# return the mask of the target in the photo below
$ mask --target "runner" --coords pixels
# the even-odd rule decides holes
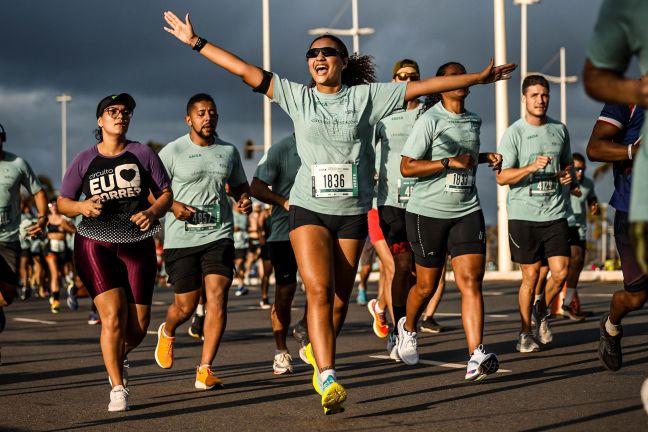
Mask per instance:
[[[141,343],[147,333],[156,274],[155,244],[152,236],[161,229],[158,219],[165,214],[173,199],[168,177],[157,154],[146,145],[128,140],[126,136],[136,103],[128,93],[104,97],[99,103],[96,110],[98,128],[95,133],[97,144],[77,155],[66,171],[58,200],[58,212],[72,218],[83,214],[75,236],[74,259],[79,276],[97,307],[102,323],[100,343],[104,362],[112,388],[108,411],[128,411],[127,371],[129,366],[127,354]],[[154,198],[152,205],[148,201],[150,192]],[[83,193],[85,200],[79,200]]]
[[[600,215],[600,211],[597,198],[594,189],[594,182],[589,178],[585,176],[586,162],[582,154],[575,152],[573,156],[573,164],[576,182],[573,187],[565,187],[565,193],[569,193],[569,200],[570,214],[568,218],[569,234],[569,241],[571,253],[566,281],[566,291],[560,311],[562,315],[572,320],[580,321],[591,315],[593,312],[583,311],[572,304],[577,294],[579,278],[583,268],[587,246],[587,215],[589,211],[594,216]],[[552,283],[554,279],[549,279],[548,284]]]
[[[635,105],[607,103],[603,108],[594,127],[587,146],[587,154],[591,161],[613,162],[614,191],[610,200],[610,205],[615,208],[614,229],[616,247],[620,257],[625,289],[615,292],[610,305],[610,311],[602,316],[598,352],[601,363],[607,369],[615,371],[620,369],[622,365],[621,339],[623,334],[621,320],[628,313],[642,308],[645,301],[642,294],[648,290],[648,276],[641,268],[631,242],[628,215],[631,199],[633,161],[627,153],[630,147],[632,158],[636,156],[641,138],[641,129],[644,122],[644,109]]]
[[[271,320],[276,346],[273,365],[274,374],[293,373],[292,360],[286,342],[291,320],[291,307],[296,289],[297,265],[289,237],[289,198],[301,161],[297,152],[295,135],[291,134],[273,145],[258,163],[251,186],[252,193],[255,198],[272,205],[270,233],[266,243],[275,272],[276,285],[275,292],[275,300],[271,312]],[[300,356],[304,361],[307,338],[302,338],[299,350]],[[300,323],[307,322],[306,309]]]
[[[205,293],[205,319],[203,331],[204,340],[200,362],[197,367],[194,385],[196,389],[206,390],[222,386],[222,381],[213,374],[212,366],[226,326],[228,293],[232,281],[234,266],[233,219],[230,201],[224,185],[230,184],[230,190],[236,201],[235,205],[244,213],[249,213],[252,205],[249,195],[249,188],[238,151],[235,146],[220,139],[217,134],[218,112],[213,98],[209,95],[201,93],[191,97],[187,104],[185,122],[190,128],[189,133],[170,143],[161,150],[160,157],[168,171],[176,198],[165,221],[164,258],[169,279],[174,291],[174,301],[168,308],[165,322],[161,323],[158,329],[158,339],[154,358],[161,368],[168,369],[173,366],[173,351],[176,329],[191,317],[198,305],[203,285]]]
[[[376,255],[379,257],[379,276],[377,297],[368,302],[367,308],[373,320],[372,327],[375,335],[380,338],[385,338],[390,334],[389,327],[386,316],[389,311],[393,324],[393,315],[391,311],[391,287],[394,274],[394,262],[381,228],[376,202],[376,198],[374,197],[372,208],[368,212],[367,217],[369,236],[368,240],[373,251],[372,266]],[[367,280],[364,281],[366,295],[366,286]],[[362,254],[360,260],[362,265],[363,258]],[[361,279],[363,277],[361,268]],[[368,271],[371,272],[371,266]]]
[[[374,125],[382,118],[404,107],[405,102],[425,94],[506,78],[515,66],[509,65],[494,68],[492,63],[480,73],[456,77],[433,78],[409,84],[368,84],[374,81],[374,69],[369,57],[350,56],[342,41],[331,35],[318,36],[310,45],[306,57],[313,83],[312,87],[290,82],[250,64],[195,35],[187,14],[184,22],[171,12],[165,12],[164,17],[169,26],[166,30],[217,65],[238,76],[258,93],[264,94],[275,101],[293,120],[298,150],[302,163],[291,192],[289,216],[291,242],[308,297],[308,334],[312,341],[311,362],[314,367],[313,383],[326,414],[340,412],[348,393],[336,380],[335,365],[335,337],[342,327],[354,281],[361,249],[367,234],[366,213],[370,208],[373,191],[374,153],[372,146]]]
[[[249,291],[244,285],[246,270],[247,272],[246,260],[249,248],[248,223],[248,216],[240,211],[237,206],[233,205],[233,233],[235,253],[234,263],[235,267],[235,271],[234,282],[236,286],[235,295],[237,296],[247,295]]]
[[[462,320],[467,341],[469,359],[464,380],[479,381],[498,370],[499,362],[495,354],[487,353],[482,345],[484,316],[482,290],[482,283],[485,270],[486,241],[484,220],[475,183],[477,164],[486,163],[496,171],[500,169],[502,157],[499,153],[479,153],[481,117],[465,109],[465,100],[469,93],[467,87],[432,96],[429,110],[423,113],[413,127],[402,150],[401,174],[407,178],[419,178],[413,187],[405,215],[408,238],[414,254],[417,278],[416,285],[408,292],[406,315],[399,319],[397,348],[399,356],[405,364],[413,365],[420,361],[417,346],[417,325],[422,309],[431,299],[439,283],[446,260],[446,253],[450,254],[456,282],[461,294]],[[460,76],[467,73],[464,66],[455,62],[449,62],[438,68],[436,76]]]
[[[41,236],[47,224],[47,197],[40,183],[34,174],[29,164],[23,159],[15,154],[4,150],[4,144],[7,140],[7,135],[4,127],[0,124],[0,171],[4,173],[0,178],[0,333],[5,329],[6,319],[3,308],[11,304],[16,296],[19,284],[18,269],[21,250],[19,238],[19,229],[21,220],[20,189],[23,185],[34,198],[38,213],[36,222],[25,230],[27,236],[33,238]]]
[[[584,72],[585,91],[592,97],[605,102],[633,105],[627,108],[606,105],[601,116],[615,120],[615,114],[607,115],[606,109],[621,110],[623,122],[616,119],[615,130],[606,125],[606,120],[597,122],[588,145],[588,155],[594,160],[615,161],[615,191],[620,199],[614,204],[624,207],[626,195],[631,195],[628,208],[624,210],[617,207],[615,218],[615,239],[622,261],[624,276],[624,291],[616,292],[611,302],[609,314],[603,315],[600,328],[599,357],[606,369],[617,370],[622,366],[621,340],[623,333],[620,321],[630,312],[641,309],[648,298],[648,281],[645,273],[648,268],[648,232],[645,227],[648,216],[648,188],[645,175],[631,176],[626,172],[628,164],[634,164],[632,169],[639,173],[648,172],[648,147],[639,143],[638,114],[635,105],[648,106],[648,81],[644,78],[648,71],[648,29],[645,25],[648,15],[648,3],[636,0],[603,1],[592,39],[588,48]],[[642,79],[624,76],[630,61],[636,55]],[[631,193],[625,183],[631,181]],[[635,247],[635,255],[628,250]],[[635,258],[641,267],[635,267]],[[626,170],[620,171],[625,162]],[[633,241],[628,240],[633,233]],[[611,135],[617,139],[610,140]]]
[[[37,220],[32,211],[29,200],[23,199],[21,204],[22,208],[21,219],[19,230],[19,236],[21,247],[21,251],[19,271],[21,289],[20,296],[21,300],[26,300],[31,296],[33,290],[35,295],[39,295],[44,294],[43,281],[43,275],[44,271],[41,257],[42,245],[42,239],[37,237],[30,238],[27,234],[27,229],[35,224]]]
[[[56,199],[52,199],[48,205],[48,225],[46,253],[45,255],[50,277],[50,309],[52,313],[58,314],[60,309],[60,283],[65,274],[64,265],[69,259],[67,255],[68,250],[65,237],[67,233],[75,234],[76,228],[60,214],[57,208]],[[66,279],[66,285],[68,297],[67,303],[69,308],[75,312],[78,308],[78,303],[76,297],[76,288],[73,280]]]
[[[521,265],[522,281],[519,293],[521,328],[516,349],[521,352],[533,352],[541,350],[538,341],[547,345],[553,338],[549,324],[547,307],[561,290],[567,274],[570,254],[568,239],[568,203],[560,185],[569,185],[572,181],[571,170],[572,158],[568,130],[563,124],[548,117],[547,112],[549,104],[549,84],[543,76],[529,75],[524,79],[522,87],[522,100],[526,108],[526,117],[518,120],[505,131],[500,147],[504,160],[501,171],[497,176],[498,185],[510,185],[507,203],[509,223],[509,240],[512,259]],[[551,273],[552,283],[547,285],[544,298],[533,304],[534,294],[542,262],[546,256]],[[537,324],[535,335],[531,331],[531,317],[532,313]]]
[[[267,238],[271,235],[271,215],[270,210],[267,205],[260,212],[258,222],[259,228],[257,229],[259,245],[258,250],[258,257],[256,264],[260,279],[261,297],[259,304],[261,309],[270,309],[269,296],[268,292],[270,283],[270,277],[273,271],[273,267],[267,242]]]

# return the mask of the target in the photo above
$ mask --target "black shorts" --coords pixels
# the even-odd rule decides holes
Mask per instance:
[[[169,276],[168,281],[172,284],[175,294],[181,294],[195,291],[201,289],[204,277],[209,274],[216,274],[232,279],[234,270],[234,248],[232,239],[221,239],[205,245],[195,247],[166,249],[164,251],[166,270]]]
[[[267,261],[271,259],[269,250],[268,245],[266,242],[265,244],[260,247],[260,249],[259,258],[265,261]]]
[[[347,216],[331,215],[319,213],[300,207],[291,205],[289,211],[289,229],[293,230],[299,227],[307,225],[314,225],[321,226],[329,230],[333,237],[340,239],[355,239],[362,240],[366,238],[368,234],[368,223],[366,214]]]
[[[648,290],[648,276],[643,272],[636,255],[634,244],[631,240],[630,229],[630,224],[628,220],[628,213],[617,210],[615,214],[614,223],[614,231],[616,247],[619,253],[624,281],[624,289],[629,292],[639,292],[643,290]]]
[[[539,222],[520,220],[509,220],[509,243],[512,260],[517,263],[522,264],[532,264],[547,258],[554,256],[561,256],[570,257],[569,230],[566,219],[559,219],[553,221]]]
[[[288,285],[296,283],[297,267],[296,259],[290,241],[273,241],[266,244],[272,264],[274,268],[276,283],[279,286]]]
[[[234,252],[234,259],[237,260],[243,260],[245,259],[247,255],[249,250],[248,248],[243,248],[245,249],[235,249]]]
[[[390,206],[382,206],[378,208],[380,222],[380,226],[384,234],[385,239],[392,250],[394,246],[405,244],[409,244],[407,233],[405,218],[406,209]]]
[[[14,242],[0,242],[0,281],[13,286],[17,286],[19,281],[17,269],[18,269],[21,250],[20,242],[18,240]]]
[[[408,212],[405,216],[409,241],[417,264],[421,266],[438,268],[443,267],[448,251],[452,257],[470,254],[486,254],[486,233],[483,212],[479,210],[462,217],[449,219],[432,218]]]
[[[568,227],[568,242],[570,246],[575,246],[579,247],[584,250],[586,250],[586,240],[582,240],[580,236],[579,227],[577,226]]]

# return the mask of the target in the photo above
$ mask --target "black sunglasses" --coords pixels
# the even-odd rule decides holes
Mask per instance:
[[[585,168],[580,167],[573,169],[577,172],[581,172],[585,171]]]
[[[340,53],[336,48],[330,47],[323,47],[321,48],[312,48],[307,51],[306,56],[307,59],[314,58],[318,57],[321,52],[325,57],[337,56],[341,54]]]
[[[420,78],[419,74],[415,72],[400,72],[396,74],[395,73],[394,78],[396,78],[400,81],[406,81],[409,77],[410,81],[418,81]]]

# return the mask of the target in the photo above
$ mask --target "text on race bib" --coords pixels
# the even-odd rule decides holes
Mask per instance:
[[[474,176],[472,170],[450,170],[446,175],[445,191],[452,193],[467,193],[473,190],[474,184]]]
[[[406,179],[398,179],[397,185],[398,187],[398,203],[407,203],[410,198],[417,180],[416,178],[410,178]]]
[[[205,231],[218,229],[221,225],[221,212],[219,203],[213,203],[215,204],[203,205],[191,205],[196,211],[189,220],[185,221],[185,231]]]
[[[314,197],[338,197],[343,196],[354,197],[358,197],[357,165],[348,163],[350,164],[319,164],[311,166],[312,184],[312,193]]]
[[[529,190],[530,196],[548,196],[556,194],[558,190],[558,182],[557,178],[556,173],[544,172],[537,172],[532,175],[530,188]]]
[[[10,208],[8,207],[0,207],[0,226],[8,225],[11,222],[10,217]]]

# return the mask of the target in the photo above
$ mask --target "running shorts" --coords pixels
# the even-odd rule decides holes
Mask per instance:
[[[17,286],[19,281],[18,273],[18,269],[21,250],[20,241],[16,241],[14,242],[0,242],[0,281],[13,286]]]
[[[266,244],[269,250],[270,259],[274,268],[276,283],[279,286],[288,285],[296,283],[297,267],[296,259],[290,241],[273,241]]]
[[[624,283],[624,289],[629,292],[638,292],[648,289],[648,276],[643,271],[638,261],[633,243],[631,240],[630,229],[630,225],[627,212],[617,210],[615,214],[614,223],[615,242],[620,257]]]
[[[235,249],[234,252],[234,259],[237,260],[245,260],[246,257],[249,250],[248,248],[243,248],[245,249]]]
[[[576,226],[571,226],[573,227],[568,227],[568,242],[570,246],[575,246],[579,247],[584,250],[586,250],[586,240],[581,239],[579,229],[580,228]]]
[[[395,255],[401,253],[408,253],[412,251],[411,247],[408,240],[405,218],[406,209],[390,206],[382,206],[378,208],[380,222],[380,226],[391,251]]]
[[[321,226],[329,230],[334,238],[343,239],[356,239],[361,240],[366,238],[368,234],[367,214],[346,216],[332,215],[319,213],[297,206],[290,206],[289,213],[289,229],[293,230],[302,226],[309,225],[314,225]]]
[[[570,257],[569,229],[566,219],[559,219],[552,221],[540,222],[520,220],[509,220],[509,242],[512,260],[520,264],[532,264],[547,258],[554,256]]]

